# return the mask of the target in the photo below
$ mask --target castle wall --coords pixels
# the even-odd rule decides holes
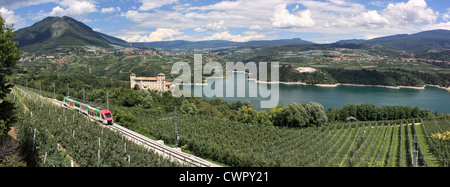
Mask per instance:
[[[164,74],[159,74],[158,77],[136,77],[135,74],[131,74],[130,79],[130,87],[133,89],[135,85],[138,85],[140,89],[154,90],[158,91],[163,92],[169,91],[168,85],[167,87]]]

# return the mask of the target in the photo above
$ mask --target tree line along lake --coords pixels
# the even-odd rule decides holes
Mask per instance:
[[[279,105],[288,105],[292,103],[302,103],[316,102],[322,104],[325,109],[332,108],[340,108],[348,104],[355,104],[370,103],[381,106],[394,106],[398,105],[415,107],[416,106],[422,109],[426,109],[432,112],[446,113],[450,113],[450,92],[440,88],[428,86],[423,89],[402,88],[398,89],[382,87],[364,86],[356,86],[342,85],[331,87],[327,87],[312,85],[286,84],[279,84]],[[258,97],[249,97],[249,87],[259,84],[265,84],[250,80],[247,80],[248,76],[234,76],[223,79],[223,87],[218,89],[223,91],[223,97],[216,97],[210,98],[205,96],[206,91],[204,88],[202,97],[207,99],[220,98],[230,103],[239,101],[244,102],[249,100],[255,109],[261,110],[260,103],[261,100],[267,101],[271,98],[263,98],[258,93]],[[234,80],[234,97],[226,97],[226,85],[232,83]],[[246,97],[237,97],[237,89],[245,89]],[[209,84],[214,91],[215,89],[214,79],[207,79],[205,84]],[[206,86],[204,85],[195,85],[193,88]],[[267,89],[271,89],[270,83]]]

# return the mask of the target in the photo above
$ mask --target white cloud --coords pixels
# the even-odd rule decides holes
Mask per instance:
[[[219,22],[209,23],[206,27],[207,30],[212,31],[220,31],[228,29],[224,26],[224,20],[220,20]]]
[[[432,24],[426,25],[421,29],[424,30],[428,30],[443,29],[450,30],[450,22],[441,22],[443,23]]]
[[[281,28],[302,27],[311,27],[315,25],[314,21],[311,17],[311,12],[308,10],[297,12],[297,15],[292,14],[286,9],[287,5],[285,4],[280,4],[275,7],[275,9],[272,20],[272,26],[277,28]]]
[[[270,15],[272,15],[275,6],[283,2],[294,1],[292,0],[254,0],[250,1],[246,0],[238,0],[234,1],[221,1],[212,5],[198,6],[194,6],[187,4],[178,4],[171,7],[177,11],[156,9],[154,11],[148,12],[143,12],[144,8],[140,8],[139,10],[129,10],[121,15],[127,19],[136,23],[136,26],[140,28],[156,28],[161,27],[182,29],[194,29],[198,32],[203,32],[207,30],[215,32],[220,31],[224,31],[228,28],[241,28],[248,29],[252,26],[254,30],[257,24],[258,29],[270,29],[271,27]]]
[[[135,23],[136,29],[149,28],[172,28],[180,31],[191,29],[197,32],[216,32],[210,37],[199,36],[192,37],[199,40],[204,39],[227,39],[237,41],[242,41],[250,39],[266,39],[270,37],[279,37],[279,31],[287,31],[297,33],[314,33],[330,35],[326,41],[331,41],[339,36],[346,35],[359,36],[363,38],[371,38],[375,36],[383,36],[404,33],[408,34],[420,31],[426,28],[447,28],[447,23],[435,23],[439,16],[445,21],[450,21],[450,11],[441,15],[429,7],[424,0],[401,0],[405,2],[390,2],[377,0],[367,4],[377,5],[377,9],[367,9],[365,5],[359,1],[351,0],[254,0],[225,0],[209,5],[193,5],[170,0],[154,6],[150,1],[139,0],[144,4],[137,9],[122,13],[123,17]],[[229,30],[242,29],[243,35],[232,35]],[[157,9],[167,4],[175,4],[171,10]],[[259,31],[265,35],[244,33],[246,31]],[[154,11],[143,12],[146,10]]]
[[[359,25],[368,27],[369,28],[379,28],[384,26],[390,23],[386,18],[381,15],[375,10],[370,10],[366,12],[364,12],[359,16],[354,19],[354,22]]]
[[[177,36],[183,34],[183,33],[176,29],[158,28],[156,31],[152,32],[149,36],[150,41],[161,41],[174,40],[175,36]]]
[[[446,13],[442,15],[442,19],[446,21],[450,21],[450,8],[447,8],[447,13]]]
[[[141,13],[135,10],[130,10],[125,13],[122,13],[122,17],[123,16],[127,19],[134,22],[141,22],[145,20],[146,18],[150,17],[149,15],[151,14],[147,13]]]
[[[142,4],[142,6],[138,8],[140,9],[138,10],[145,11],[146,11],[161,7],[163,6],[172,4],[178,1],[179,0],[139,0]]]
[[[105,13],[103,14],[109,13],[118,12],[122,9],[119,7],[111,7],[107,8],[103,8],[101,9],[101,13]]]
[[[249,29],[254,30],[262,30],[263,28],[259,25],[251,25],[249,28]]]
[[[5,19],[7,25],[8,24],[14,24],[14,28],[18,28],[22,26],[23,24],[24,19],[17,15],[14,15],[14,11],[6,9],[7,8],[1,7],[0,9],[0,13],[3,18]]]
[[[209,23],[204,27],[196,27],[194,30],[194,31],[199,32],[211,31],[216,32],[220,31],[227,30],[227,27],[224,26],[224,20],[220,20],[219,22]]]
[[[450,21],[450,15],[448,12],[447,14],[445,14],[441,17],[446,21]]]
[[[430,8],[427,7],[425,0],[410,0],[406,3],[402,2],[398,3],[392,3],[388,4],[387,8],[383,10],[383,15],[389,20],[394,23],[406,25],[421,23],[425,22],[430,23],[434,23],[439,15],[439,13],[434,11]]]
[[[228,32],[230,31],[223,31],[225,32],[216,33],[211,36],[205,37],[204,36],[203,40],[226,40],[238,42],[244,42],[252,40],[264,38],[265,36],[260,34],[256,34],[243,36],[239,35],[233,35]]]
[[[146,42],[165,41],[169,41],[181,39],[184,37],[182,32],[176,29],[161,28],[157,28],[155,32],[150,33],[147,37],[146,35],[142,36],[140,35],[122,36],[118,37],[128,42]]]
[[[365,37],[365,39],[369,40],[372,39],[376,38],[383,37],[383,35],[378,35],[366,34]]]
[[[199,27],[198,27],[194,29],[194,31],[199,32],[204,32],[207,30]]]
[[[435,11],[428,6],[425,0],[402,0],[406,2],[388,3],[382,3],[378,1],[369,4],[375,4],[382,8],[377,10],[367,9],[363,4],[355,3],[355,1],[343,0],[314,1],[312,0],[303,0],[298,2],[311,11],[311,17],[316,24],[310,28],[289,28],[289,31],[298,32],[312,32],[324,34],[340,34],[361,36],[363,38],[371,38],[374,36],[385,36],[395,34],[409,34],[421,31],[427,28],[447,28],[445,23],[435,23],[439,16],[439,12]],[[446,16],[444,15],[441,17],[445,20]]]
[[[38,13],[36,17],[33,18],[34,20],[39,19],[41,19],[48,16],[73,16],[71,17],[85,16],[91,13],[99,11],[97,9],[97,7],[96,2],[91,0],[64,0],[60,1],[58,6],[54,7],[51,12],[47,13]]]

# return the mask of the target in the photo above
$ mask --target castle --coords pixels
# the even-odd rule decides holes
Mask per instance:
[[[161,73],[156,76],[158,77],[136,77],[136,74],[132,73],[130,76],[130,86],[132,89],[137,85],[138,85],[140,89],[154,90],[157,91],[161,92],[165,92],[169,91],[172,85],[172,83],[170,82],[166,82],[165,79],[165,74]]]

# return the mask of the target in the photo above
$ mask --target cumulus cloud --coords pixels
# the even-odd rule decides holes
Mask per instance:
[[[118,12],[122,9],[119,7],[111,7],[107,8],[102,8],[100,12],[104,14],[109,13]]]
[[[22,26],[24,19],[19,16],[14,14],[14,11],[6,9],[7,8],[1,7],[0,10],[0,14],[5,20],[7,25],[8,24],[14,24],[14,28],[18,28]]]
[[[443,20],[448,21],[450,21],[450,14],[448,13],[446,14],[445,14],[442,16]]]
[[[439,23],[426,25],[421,29],[425,30],[429,30],[442,29],[450,30],[450,22],[443,22]]]
[[[54,7],[51,12],[47,13],[38,13],[38,15],[32,19],[35,19],[33,20],[40,19],[41,19],[48,16],[70,16],[74,17],[85,16],[91,13],[96,12],[98,11],[97,6],[95,1],[87,0],[63,0],[61,1],[60,1],[58,6]]]
[[[215,32],[227,30],[227,27],[224,26],[224,20],[220,20],[219,22],[209,23],[204,27],[198,27],[193,30],[197,32],[211,31]]]
[[[261,30],[264,28],[259,25],[251,25],[249,28],[249,29],[254,30]]]
[[[228,29],[224,26],[224,20],[220,20],[219,22],[209,23],[206,27],[207,30],[214,31],[219,31]]]
[[[404,2],[396,2],[376,1],[367,4],[376,5],[378,9],[368,9],[362,2],[350,0],[256,0],[249,1],[245,0],[224,0],[207,5],[194,5],[180,3],[183,1],[169,0],[159,4],[154,4],[157,0],[138,0],[143,3],[141,7],[122,13],[125,18],[135,23],[135,27],[139,29],[146,28],[175,28],[180,31],[190,29],[199,32],[215,32],[210,36],[206,37],[202,36],[196,39],[227,39],[237,41],[242,41],[250,39],[267,39],[266,37],[278,37],[278,31],[285,30],[291,32],[301,33],[310,32],[335,36],[342,35],[355,35],[367,38],[375,36],[384,36],[394,34],[418,32],[427,28],[448,28],[445,22],[450,20],[449,12],[442,14],[430,8],[424,0],[401,0]],[[245,31],[258,31],[266,35],[248,34],[234,35],[229,32],[235,29],[241,29]],[[172,10],[160,9],[159,8],[173,3]],[[435,23],[439,15],[445,21],[442,23]]]
[[[381,8],[377,10],[368,9],[362,4],[346,0],[330,0],[326,1],[304,0],[298,2],[311,12],[311,17],[315,23],[314,27],[306,28],[289,28],[290,31],[299,32],[311,32],[333,34],[357,35],[366,38],[371,38],[374,36],[385,36],[395,34],[408,34],[421,31],[427,28],[447,28],[445,23],[436,23],[439,13],[430,8],[424,0],[403,0],[404,2],[381,3],[379,0],[376,5]],[[442,19],[445,20],[446,16],[442,15]]]
[[[127,19],[136,23],[136,26],[142,28],[148,28],[165,27],[183,29],[194,29],[198,32],[211,31],[213,32],[224,31],[231,28],[259,29],[269,29],[271,25],[270,17],[273,13],[274,7],[279,4],[290,0],[254,0],[250,1],[246,0],[229,1],[225,0],[209,5],[194,6],[187,4],[181,4],[181,2],[176,2],[178,3],[171,8],[177,11],[156,9],[154,11],[143,11],[148,8],[140,8],[137,10],[129,10],[121,15]]]
[[[375,10],[369,10],[369,11],[361,13],[359,16],[354,19],[354,23],[358,24],[362,26],[365,26],[369,28],[377,28],[382,27],[390,23],[388,19],[387,19],[381,15]]]
[[[176,29],[161,28],[157,28],[155,32],[150,33],[148,36],[144,35],[145,36],[140,35],[124,36],[118,37],[128,42],[146,42],[165,41],[170,41],[180,39],[183,37],[183,33]]]
[[[206,30],[206,29],[198,27],[194,29],[194,31],[199,32],[205,32]]]
[[[315,25],[314,21],[311,17],[311,12],[308,10],[297,12],[297,15],[292,14],[286,9],[287,5],[285,4],[280,4],[275,7],[275,9],[272,20],[272,26],[277,28],[281,28],[302,27],[311,27]]]
[[[387,8],[383,10],[383,15],[388,19],[393,22],[404,25],[420,23],[426,22],[429,23],[434,23],[439,15],[439,13],[434,11],[430,8],[427,7],[427,3],[423,0],[409,0],[408,2],[392,3],[388,4]]]
[[[161,41],[170,40],[174,40],[175,36],[179,36],[179,35],[183,34],[183,33],[176,29],[158,28],[156,31],[152,32],[149,36],[150,41]]]
[[[228,32],[230,31],[223,31],[225,32],[216,33],[211,36],[209,36],[202,39],[205,40],[226,40],[238,42],[246,42],[252,40],[264,38],[265,36],[260,34],[256,34],[243,36],[239,35],[233,35]]]

